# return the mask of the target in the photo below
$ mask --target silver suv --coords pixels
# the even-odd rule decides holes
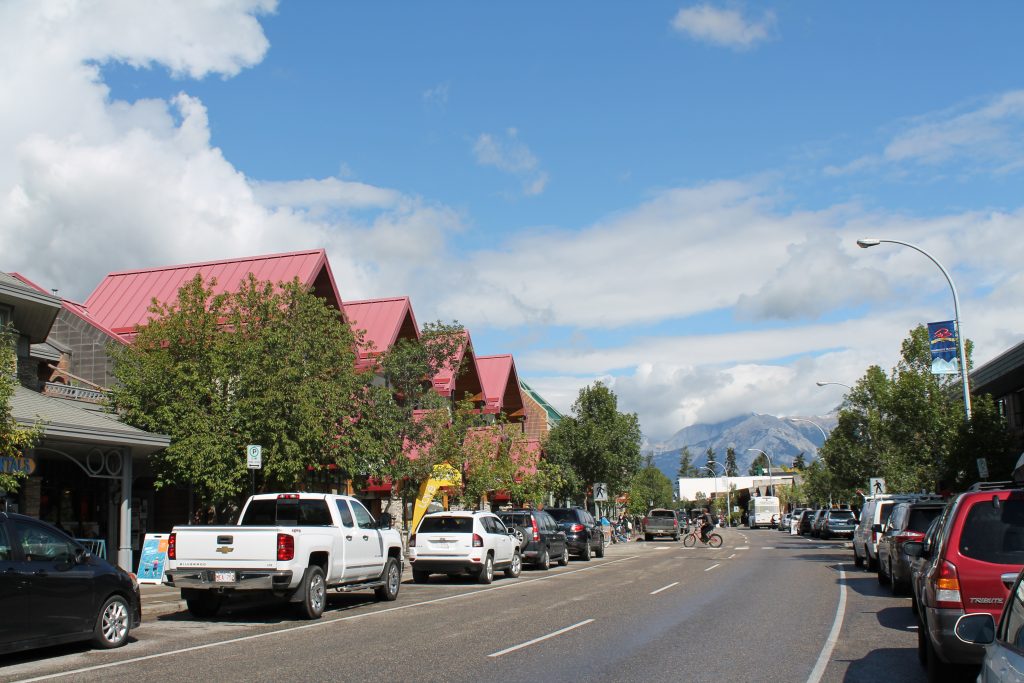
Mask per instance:
[[[885,494],[866,497],[858,525],[854,532],[852,541],[855,565],[859,567],[866,565],[869,570],[875,571],[879,568],[877,551],[878,543],[888,527],[889,518],[893,508],[898,502],[942,501],[941,497],[924,494]]]

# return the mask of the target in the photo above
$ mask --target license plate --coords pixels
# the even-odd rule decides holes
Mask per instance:
[[[236,572],[232,571],[214,571],[214,583],[232,583],[236,581]]]
[[[448,549],[450,544],[446,543],[438,543],[434,542],[434,547],[438,549]]]

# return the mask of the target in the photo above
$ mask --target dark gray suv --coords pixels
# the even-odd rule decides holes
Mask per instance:
[[[503,523],[514,530],[524,562],[547,571],[552,561],[556,561],[561,567],[569,563],[569,550],[566,539],[566,533],[558,525],[551,515],[544,511],[521,509],[522,510],[500,511],[496,513]]]
[[[552,516],[566,535],[566,539],[570,553],[585,561],[589,561],[592,554],[600,558],[604,556],[604,538],[602,525],[587,510],[577,507],[570,508],[546,508],[546,512]]]

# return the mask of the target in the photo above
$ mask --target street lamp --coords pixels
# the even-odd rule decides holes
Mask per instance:
[[[774,489],[773,477],[772,473],[773,465],[770,456],[764,451],[760,449],[754,448],[748,448],[747,451],[754,451],[759,452],[765,456],[768,461],[769,467],[769,472],[770,486],[773,496],[775,492]]]
[[[905,246],[921,253],[935,264],[945,277],[952,291],[954,306],[954,319],[957,335],[961,377],[965,410],[965,421],[969,423],[971,418],[971,402],[964,341],[964,336],[960,321],[958,293],[951,277],[943,265],[934,257],[923,249],[913,244],[897,240],[870,238],[857,240],[857,245],[862,248],[874,247],[881,243],[890,243]]]
[[[786,418],[790,421],[797,422],[804,422],[809,423],[813,425],[818,428],[822,435],[823,439],[827,440],[828,436],[824,429],[817,423],[809,419],[792,417]]]
[[[726,516],[727,522],[727,526],[731,526],[728,521],[731,514],[731,493],[729,489],[728,471],[724,465],[717,461],[711,461],[723,468],[723,477],[725,477],[727,481],[725,481],[727,497],[727,512]],[[712,473],[712,474],[715,479],[715,497],[718,497],[718,480],[717,471],[706,465],[699,468],[701,469],[705,469]]]
[[[829,385],[836,385],[844,387],[852,391],[853,387],[847,384],[838,382],[828,381],[816,381],[817,386],[821,387]]]

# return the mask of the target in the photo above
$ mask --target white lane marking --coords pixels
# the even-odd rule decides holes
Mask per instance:
[[[560,635],[594,622],[594,619],[589,619],[553,632],[518,645],[488,655],[488,657],[493,658],[499,657],[512,652],[525,648],[529,646]]]
[[[823,646],[815,665],[807,680],[807,683],[819,683],[825,673],[841,631],[847,599],[847,589],[844,565],[839,564],[840,591],[835,618],[827,639]]]
[[[728,559],[733,559],[736,555],[736,553],[734,553],[727,558]]]
[[[666,546],[658,546],[660,547],[655,547],[651,549],[653,550],[665,550],[670,548]]]
[[[771,546],[764,546],[760,549],[765,550],[772,550],[776,549],[775,547]]]
[[[66,671],[57,672],[36,677],[15,681],[11,683],[29,683],[126,665],[226,645],[233,644],[296,631],[327,626],[347,621],[429,605],[436,604],[475,595],[519,586],[533,582],[551,580],[577,573],[601,568],[617,563],[639,558],[641,556],[628,556],[579,569],[564,571],[547,576],[524,580],[477,590],[389,608],[331,619],[324,619],[292,627],[184,648]]]
[[[717,563],[709,567],[704,570],[705,572],[713,570],[715,568],[720,566],[720,563]]]
[[[679,582],[674,582],[663,587],[650,592],[650,595],[655,595],[659,593],[675,586],[679,584]]]
[[[748,550],[749,548],[749,546],[740,546],[735,548],[737,550]]]

